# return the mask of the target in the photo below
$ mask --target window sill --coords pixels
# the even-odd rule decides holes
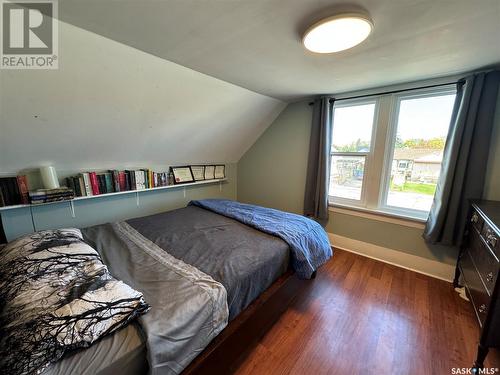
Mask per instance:
[[[345,214],[353,216],[361,217],[373,220],[385,222],[410,227],[421,229],[425,228],[426,219],[406,216],[395,213],[359,207],[348,206],[335,203],[335,204],[329,203],[329,209],[331,212]]]

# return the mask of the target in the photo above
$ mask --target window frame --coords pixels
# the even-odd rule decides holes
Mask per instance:
[[[328,199],[330,206],[358,209],[380,214],[406,218],[419,221],[425,221],[429,213],[425,211],[387,205],[387,198],[389,191],[389,184],[398,124],[401,100],[423,98],[456,94],[456,88],[454,84],[437,87],[421,89],[415,88],[402,92],[348,100],[344,100],[338,104],[334,103],[334,108],[375,103],[374,116],[370,146],[370,150],[365,157],[365,166],[362,185],[361,197],[360,201],[328,195]],[[354,153],[331,152],[330,157],[349,154],[362,156],[366,153]],[[334,118],[334,113],[332,119],[332,133],[333,135]]]
[[[334,103],[332,118],[332,135],[333,133],[333,122],[335,115],[335,110],[338,108],[350,107],[374,104],[374,108],[370,140],[370,148],[368,152],[334,152],[331,150],[334,140],[330,146],[330,159],[329,168],[331,168],[332,161],[334,156],[360,156],[365,157],[363,176],[360,199],[358,200],[335,196],[328,196],[328,200],[330,204],[335,203],[346,206],[361,207],[365,207],[367,202],[367,186],[366,182],[367,178],[367,171],[369,170],[372,160],[374,148],[374,142],[376,131],[376,126],[378,119],[378,114],[379,102],[378,97],[372,98],[363,98],[344,100],[339,104]],[[329,188],[330,186],[330,180],[329,182]]]

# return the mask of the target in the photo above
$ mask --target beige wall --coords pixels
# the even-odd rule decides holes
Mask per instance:
[[[494,200],[500,200],[500,90],[499,90],[496,114],[495,119],[495,123],[491,140],[488,164],[487,165],[487,170],[485,186],[484,197],[485,199]]]
[[[304,190],[304,184],[306,173],[310,131],[311,109],[306,103],[289,104],[273,123],[243,156],[238,163],[238,200],[256,203],[266,206],[273,207],[297,213],[302,213]]]
[[[238,162],[238,199],[244,202],[253,203],[302,214],[304,189],[307,161],[311,116],[312,109],[306,100],[289,105]],[[456,260],[456,249],[439,246],[429,246],[422,238],[422,229],[341,213],[332,213],[325,229],[331,233],[429,259],[451,264]],[[485,197],[492,199],[500,199],[500,118],[500,114],[497,118],[489,164]]]

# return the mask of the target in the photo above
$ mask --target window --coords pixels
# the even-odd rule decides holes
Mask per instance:
[[[401,96],[396,98],[396,120],[394,124],[395,130],[392,134],[392,144],[391,161],[398,161],[398,168],[388,171],[386,180],[384,205],[389,208],[413,210],[418,217],[419,211],[428,213],[431,207],[440,172],[444,146],[450,122],[455,97],[455,93],[432,93],[419,95]],[[406,166],[411,162],[411,167]]]
[[[333,116],[335,125],[333,128],[331,152],[330,184],[329,195],[345,201],[361,201],[364,182],[365,170],[366,162],[371,150],[371,143],[374,119],[376,106],[376,102],[371,101],[351,105],[341,106],[335,106]]]
[[[416,218],[425,219],[431,207],[440,173],[444,147],[448,131],[455,98],[455,89],[451,87],[429,90],[416,90],[397,95],[385,95],[363,101],[337,101],[334,106],[329,196],[331,203],[351,206]]]

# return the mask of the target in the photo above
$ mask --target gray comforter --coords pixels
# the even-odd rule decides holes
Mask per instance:
[[[190,206],[180,209],[126,221],[144,236],[176,258],[197,268],[222,284],[226,288],[228,295],[229,317],[230,321],[234,318],[288,269],[290,253],[289,247],[283,240],[250,227],[235,220],[195,206]]]
[[[116,223],[86,228],[83,235],[99,249],[103,249],[102,257],[113,275],[143,292],[145,298],[151,306],[150,312],[138,319],[145,334],[149,362],[152,374],[177,374],[190,363],[227,324],[228,319],[227,296],[225,288],[218,282],[196,268],[174,257],[147,239],[126,223]]]

